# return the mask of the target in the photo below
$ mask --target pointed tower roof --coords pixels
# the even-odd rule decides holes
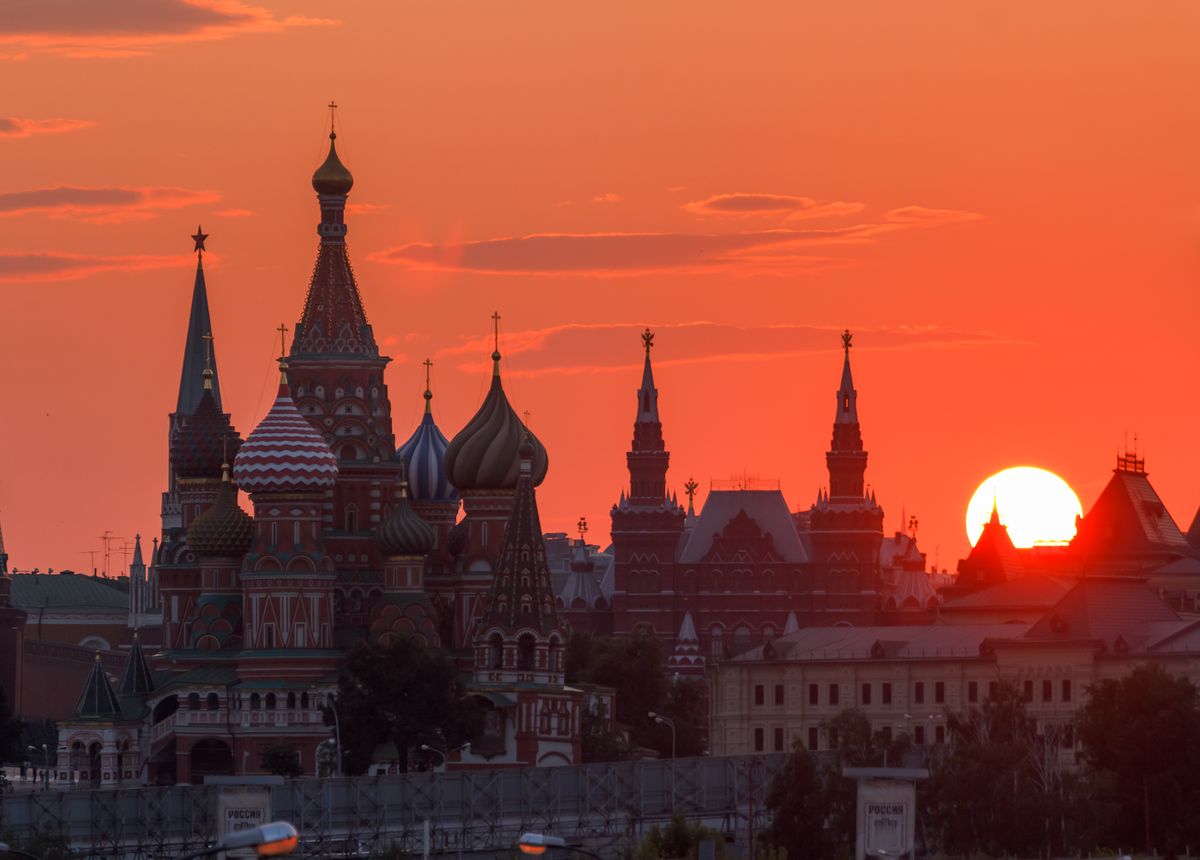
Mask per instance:
[[[217,411],[221,411],[221,399],[216,354],[211,349],[212,322],[210,315],[202,258],[207,237],[198,227],[198,232],[192,238],[195,243],[194,251],[197,255],[197,265],[183,355],[180,384],[175,411],[177,415],[190,415],[195,412],[205,389],[203,371],[211,365],[211,388]]]
[[[135,535],[135,545],[133,551],[133,557],[131,563],[131,567],[144,566],[142,550],[140,542],[140,533]],[[2,547],[0,547],[0,551],[2,551]]]
[[[667,661],[667,671],[677,674],[702,674],[705,667],[705,659],[701,652],[699,639],[691,612],[687,610],[684,616],[671,655]]]
[[[331,129],[329,155],[314,174],[312,184],[318,195],[321,213],[319,250],[301,318],[295,329],[291,350],[291,357],[335,355],[341,357],[379,359],[378,348],[365,314],[361,297],[347,253],[345,239],[347,231],[344,218],[347,196],[353,184],[353,178],[337,155],[335,144],[336,135]]]
[[[844,352],[844,360],[840,386],[838,393],[838,408],[835,420],[836,424],[858,424],[858,419],[856,405],[857,392],[854,388],[849,356],[849,351],[851,347],[852,333],[847,329],[842,336],[842,341]]]
[[[121,711],[119,702],[100,660],[99,652],[97,652],[92,668],[77,704],[74,715],[76,719],[111,719],[120,715]]]
[[[8,573],[8,555],[5,548],[2,527],[2,522],[0,522],[0,575]]]
[[[991,585],[1019,578],[1026,573],[1024,564],[1009,535],[1007,529],[1000,520],[997,506],[994,501],[991,515],[979,538],[966,559],[961,560],[958,565],[959,579],[956,584],[961,590]]]
[[[500,353],[498,347],[498,313],[492,316],[497,323],[495,348],[492,354],[493,367],[491,385],[483,403],[471,420],[450,442],[444,458],[446,472],[454,486],[462,490],[486,490],[511,489],[518,484],[520,462],[519,452],[527,439],[532,448],[532,481],[534,486],[540,485],[548,470],[548,458],[545,448],[513,410],[503,389],[500,372]]]
[[[545,550],[534,488],[533,461],[536,452],[532,435],[527,432],[519,450],[519,476],[515,488],[513,508],[505,530],[504,540],[490,592],[487,611],[480,623],[480,631],[498,628],[511,635],[521,630],[532,630],[544,637],[564,629],[556,607],[550,574],[545,562]]]
[[[450,443],[435,423],[431,409],[432,396],[429,373],[432,363],[426,358],[426,387],[424,392],[425,406],[423,417],[413,434],[397,449],[397,454],[404,464],[410,495],[414,501],[444,502],[449,503],[458,502],[459,492],[450,482],[445,466],[445,455]]]
[[[642,335],[642,339],[645,352],[642,382],[638,392],[638,408],[636,420],[639,423],[660,423],[657,400],[658,393],[654,383],[650,354],[653,343],[654,333],[647,327]]]
[[[798,619],[794,610],[793,610],[788,613],[782,635],[788,635],[799,631]]]
[[[153,677],[143,651],[137,631],[135,631],[128,662],[120,686],[120,695],[132,695],[145,696],[154,690]]]

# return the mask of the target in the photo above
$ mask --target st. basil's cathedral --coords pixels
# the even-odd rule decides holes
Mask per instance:
[[[630,486],[612,508],[612,547],[602,554],[579,538],[551,571],[538,515],[535,490],[548,472],[547,450],[511,407],[501,380],[498,317],[490,387],[476,414],[451,441],[435,424],[427,375],[424,416],[407,441],[396,446],[385,372],[390,359],[379,352],[346,250],[345,208],[354,179],[338,157],[332,131],[328,156],[312,177],[320,208],[318,255],[301,316],[281,357],[279,389],[269,413],[244,439],[223,410],[203,264],[205,234],[193,236],[198,260],[176,409],[169,417],[169,474],[162,502],[162,531],[146,571],[139,546],[130,574],[130,623],[137,628],[124,672],[116,685],[97,658],[71,718],[60,724],[58,769],[94,781],[199,782],[205,775],[258,773],[264,749],[282,744],[297,750],[305,772],[318,771],[318,746],[330,738],[322,707],[334,702],[343,655],[355,642],[413,635],[451,655],[487,711],[483,735],[452,757],[454,766],[556,765],[580,762],[581,713],[594,704],[613,714],[612,692],[565,685],[564,656],[571,631],[626,635],[643,629],[663,641],[671,675],[702,677],[708,664],[806,626],[928,622],[938,601],[913,534],[883,534],[883,511],[863,480],[867,463],[850,364],[851,334],[843,334],[843,367],[827,464],[830,482],[809,510],[792,512],[779,489],[712,488],[699,515],[694,510],[695,481],[688,479],[686,509],[667,486],[668,457],[652,368],[653,332],[643,333],[644,364],[627,464]],[[247,492],[253,517],[237,500]]]

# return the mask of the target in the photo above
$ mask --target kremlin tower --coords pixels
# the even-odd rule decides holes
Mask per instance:
[[[812,575],[813,591],[824,593],[824,605],[816,608],[827,614],[826,624],[844,620],[855,624],[870,623],[878,606],[880,587],[879,561],[883,527],[883,510],[866,490],[864,478],[868,455],[864,449],[857,411],[857,392],[854,388],[849,357],[852,335],[847,329],[842,336],[844,359],[830,450],[826,454],[829,482],[828,490],[820,494],[809,515],[809,535],[813,567]]]
[[[674,568],[677,547],[684,529],[685,511],[666,491],[666,475],[670,456],[665,447],[658,407],[658,392],[654,382],[650,355],[654,336],[648,328],[641,334],[645,354],[642,381],[638,390],[632,444],[626,458],[630,479],[630,493],[623,493],[611,511],[614,560],[613,629],[615,633],[631,633],[640,621],[654,619],[652,625],[658,634],[668,636],[676,632],[679,625],[672,612]]]

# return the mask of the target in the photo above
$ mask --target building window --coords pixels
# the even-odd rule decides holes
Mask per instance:
[[[973,704],[978,702],[978,682],[974,681],[969,681],[968,683],[967,690],[968,702]]]
[[[761,753],[764,749],[764,729],[758,726],[754,731],[754,750]]]
[[[294,647],[301,648],[306,647],[306,626],[302,623],[297,623],[294,628]]]
[[[194,692],[188,695],[188,710],[200,710],[200,697],[198,693]]]
[[[925,745],[925,729],[923,725],[917,725],[914,729],[914,745]]]
[[[532,671],[535,667],[536,643],[534,637],[530,635],[524,635],[518,641],[518,664],[517,668],[521,670]]]
[[[941,745],[945,743],[945,726],[941,725],[937,725],[935,728],[935,744]]]
[[[881,696],[883,705],[888,705],[892,704],[892,685],[889,681],[882,684]]]
[[[1061,683],[1061,695],[1062,701],[1068,703],[1072,701],[1072,683],[1070,679],[1063,679]]]
[[[872,688],[870,683],[863,683],[861,686],[861,705],[868,706],[872,704]]]
[[[836,707],[839,703],[839,686],[836,684],[829,684],[829,704]]]
[[[785,689],[783,684],[777,684],[774,688],[774,705],[781,706],[785,704]]]
[[[1022,688],[1022,697],[1025,702],[1032,702],[1034,697],[1033,684],[1033,680],[1024,680]]]
[[[883,727],[881,731],[882,733],[883,739],[886,744],[891,744],[893,736],[892,729],[893,728],[889,725]]]
[[[294,691],[289,691],[287,698],[287,704],[286,706],[289,711],[295,710],[296,706],[296,695]]]
[[[720,660],[724,657],[723,630],[720,626],[712,627],[711,634],[711,642],[710,649],[712,658],[716,660]]]
[[[832,728],[828,730],[829,745],[831,749],[836,749],[838,746],[839,737],[837,729]]]
[[[1044,680],[1042,684],[1042,702],[1053,702],[1053,685],[1052,680]]]
[[[774,729],[774,751],[779,752],[784,750],[784,730],[781,726]]]
[[[265,706],[267,710],[275,710],[277,706],[277,701],[275,693],[268,693],[265,698]]]
[[[808,698],[810,706],[815,706],[819,704],[819,688],[817,684],[809,684],[809,693]]]
[[[989,681],[988,686],[988,699],[995,701],[998,693],[998,681]]]
[[[923,704],[925,700],[925,695],[924,682],[916,682],[914,686],[914,702],[917,704]]]
[[[209,711],[215,711],[219,709],[219,698],[216,692],[210,692],[206,698],[206,706]]]
[[[765,697],[765,690],[763,685],[759,684],[754,686],[754,704],[761,707],[764,703]]]
[[[251,694],[250,699],[250,706],[251,710],[261,710],[261,697],[259,693],[256,692]]]
[[[935,695],[935,703],[942,704],[945,702],[945,682],[939,681],[935,683],[934,697]]]
[[[810,727],[808,730],[808,749],[811,751],[817,751],[819,744],[819,733],[817,727]]]

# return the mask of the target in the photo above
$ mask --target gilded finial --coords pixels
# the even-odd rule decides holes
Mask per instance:
[[[424,394],[426,414],[431,411],[431,403],[432,395],[430,383],[430,374],[432,365],[432,361],[427,357],[423,363],[425,370],[425,389]]]
[[[280,333],[281,345],[281,351],[279,360],[281,371],[281,383],[287,383],[287,371],[286,334],[289,330],[285,323],[282,323],[276,330]]]
[[[581,516],[578,521],[577,526],[581,543],[584,543],[585,536],[588,531],[588,524],[585,516]]]
[[[849,349],[851,348],[852,336],[853,336],[849,329],[846,329],[841,336],[842,344],[846,355],[848,358]]]
[[[499,371],[498,363],[501,357],[499,350],[499,325],[501,317],[497,310],[491,315],[494,323],[494,350],[492,354],[492,360],[495,362],[494,371],[497,375]]]
[[[202,253],[206,250],[204,245],[205,241],[208,237],[208,234],[203,233],[199,224],[197,233],[191,236],[195,244],[194,247],[194,252],[197,254],[198,258],[202,258]]]
[[[647,355],[649,355],[650,350],[653,345],[654,334],[648,326],[641,335],[642,342]]]
[[[200,336],[205,341],[206,359],[206,365],[202,375],[203,377],[203,388],[207,390],[212,390],[212,385],[213,373],[211,361],[212,355],[212,345],[213,337],[210,331]]]
[[[693,478],[689,477],[688,481],[684,485],[685,493],[689,500],[689,507],[692,507],[694,502],[694,497],[698,489],[698,484]]]
[[[327,107],[330,109],[330,140],[336,139],[335,122],[335,114],[337,107],[335,101],[331,100]]]

